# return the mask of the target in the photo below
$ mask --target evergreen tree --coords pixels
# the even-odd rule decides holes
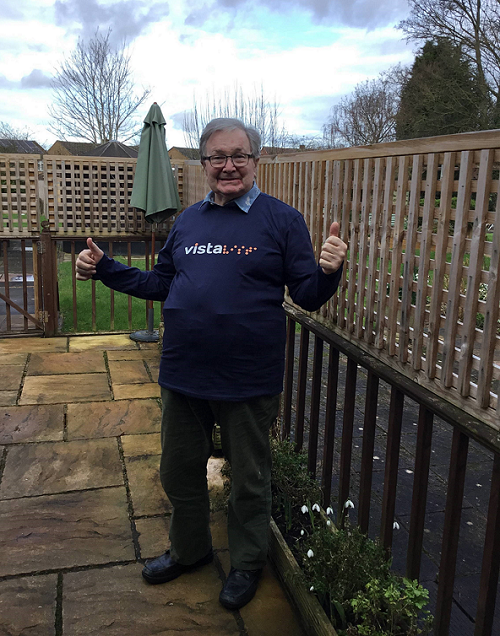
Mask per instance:
[[[484,96],[470,62],[462,54],[460,48],[445,38],[435,42],[428,41],[417,56],[407,79],[403,85],[400,103],[396,119],[396,139],[405,139],[457,133],[485,129],[484,112],[490,110],[490,104],[485,102],[488,98]]]

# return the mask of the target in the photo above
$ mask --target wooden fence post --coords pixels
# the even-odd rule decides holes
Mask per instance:
[[[56,254],[54,242],[52,240],[49,225],[49,221],[42,221],[42,232],[40,237],[39,252],[41,256],[42,296],[44,333],[45,337],[51,337],[55,335],[57,330],[58,316],[57,267],[55,262]]]

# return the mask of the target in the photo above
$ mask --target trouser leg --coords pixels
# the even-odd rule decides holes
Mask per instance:
[[[234,568],[246,570],[263,568],[267,560],[268,544],[268,531],[271,514],[271,457],[269,441],[269,430],[278,413],[279,403],[279,396],[263,396],[243,402],[219,402],[211,404],[221,429],[221,437],[223,450],[231,466],[232,486],[228,506],[228,535],[231,564]]]
[[[212,449],[212,440],[211,436],[214,420],[209,404],[203,400],[194,400],[175,392],[162,388],[162,399],[163,403],[161,432],[162,452],[160,467],[160,476],[163,487],[173,507],[170,526],[171,555],[174,560],[184,565],[189,565],[204,557],[210,550],[212,545],[209,524],[210,511],[206,468]]]

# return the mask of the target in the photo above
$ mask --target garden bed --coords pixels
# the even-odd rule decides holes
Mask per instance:
[[[301,579],[301,571],[293,555],[274,520],[271,520],[269,535],[269,556],[288,595],[297,610],[304,630],[308,636],[338,636],[325,612],[314,594],[307,590]]]

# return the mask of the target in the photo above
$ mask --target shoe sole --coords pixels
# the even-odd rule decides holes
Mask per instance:
[[[187,572],[191,571],[208,564],[212,562],[214,557],[213,552],[210,555],[192,565],[186,566],[179,572],[172,575],[157,576],[157,577],[152,576],[146,573],[143,568],[142,574],[143,578],[150,584],[160,584],[168,582],[174,580],[183,574]]]

